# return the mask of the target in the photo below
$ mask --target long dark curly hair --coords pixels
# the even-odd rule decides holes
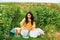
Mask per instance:
[[[30,14],[31,16],[31,23],[33,26],[34,18],[34,17],[32,13],[31,12],[27,12],[26,16],[25,17],[26,21],[25,19],[26,25],[28,23],[28,19],[27,15]]]

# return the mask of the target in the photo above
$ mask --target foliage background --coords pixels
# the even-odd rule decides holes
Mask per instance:
[[[21,20],[25,17],[26,13],[30,11],[31,12],[32,12],[35,18],[36,23],[36,27],[38,27],[45,31],[45,35],[41,36],[39,36],[39,37],[35,39],[36,38],[31,38],[25,40],[58,40],[59,40],[60,36],[59,37],[60,31],[60,4],[56,4],[48,3],[49,4],[45,3],[0,3],[0,40],[21,40],[19,39],[24,40],[26,39],[24,39],[20,37],[16,39],[16,37],[10,35],[9,32],[12,28],[19,27],[21,26],[19,24]]]

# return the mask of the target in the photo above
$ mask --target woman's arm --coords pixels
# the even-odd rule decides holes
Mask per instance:
[[[20,23],[20,28],[22,29],[24,27],[25,17]]]
[[[35,29],[36,25],[34,21],[33,23],[32,30]]]
[[[35,22],[33,22],[33,24],[29,31],[30,32],[32,30],[34,30],[36,26]]]

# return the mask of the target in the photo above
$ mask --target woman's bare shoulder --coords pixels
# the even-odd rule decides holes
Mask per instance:
[[[25,22],[26,18],[23,18],[22,21]]]
[[[23,18],[24,21],[26,18]]]
[[[35,23],[35,21],[32,22]]]
[[[20,23],[21,24],[25,22],[25,18],[24,17]]]

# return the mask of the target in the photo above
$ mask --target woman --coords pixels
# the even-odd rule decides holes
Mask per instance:
[[[21,21],[20,26],[22,27],[18,28],[14,28],[16,32],[17,35],[20,34],[25,38],[28,38],[29,36],[32,37],[36,37],[42,34],[44,34],[44,31],[39,28],[36,28],[36,26],[33,15],[31,12],[29,12],[25,15],[27,16]],[[27,35],[28,35],[28,36],[27,37]]]

